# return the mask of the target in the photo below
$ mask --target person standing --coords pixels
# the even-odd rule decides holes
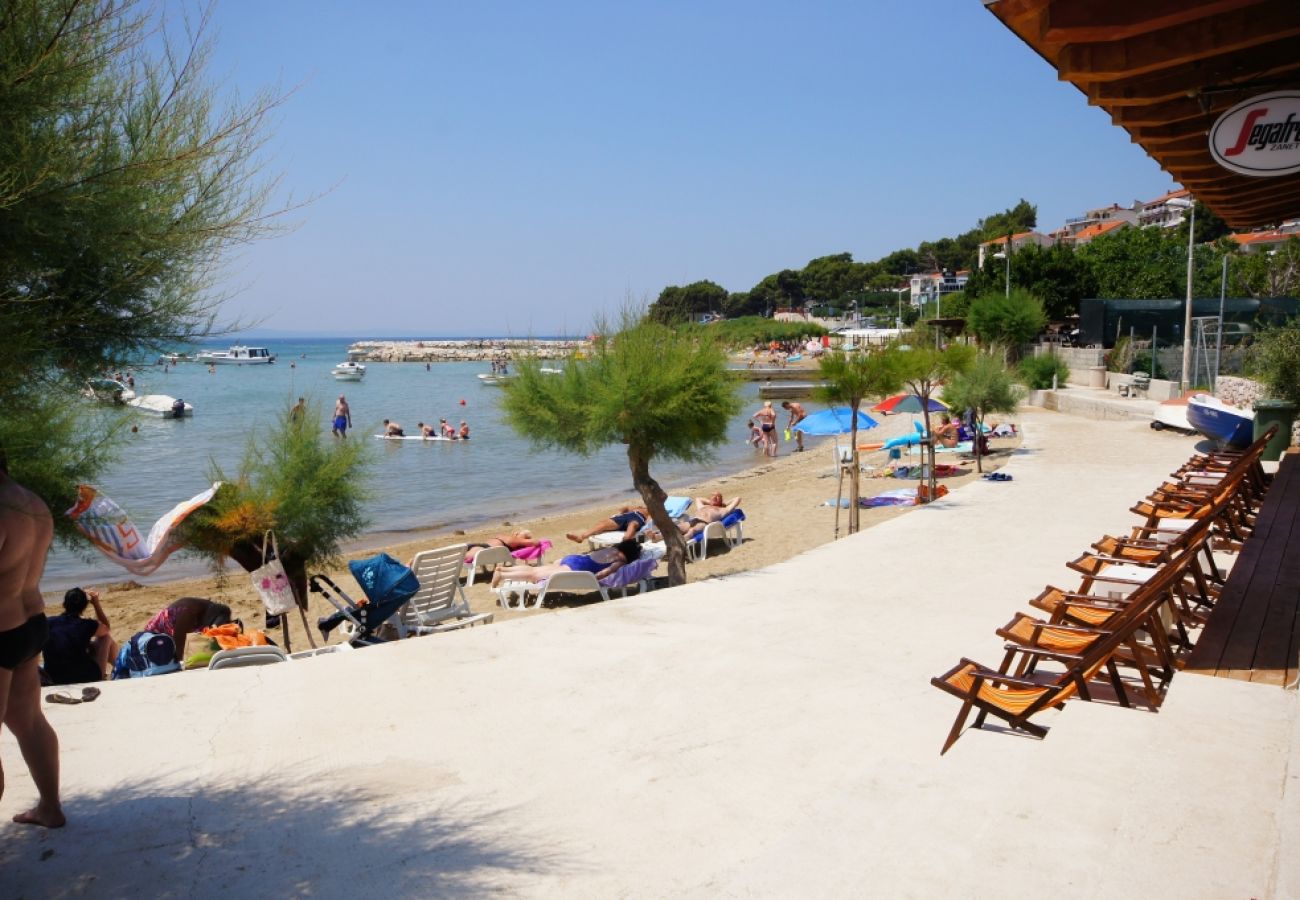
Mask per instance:
[[[36,660],[48,637],[49,631],[39,584],[53,537],[53,521],[45,502],[10,478],[4,458],[0,453],[0,720],[14,735],[40,797],[35,807],[12,817],[14,822],[53,828],[62,827],[66,822],[59,798],[58,738],[43,714],[40,702],[40,678]]]
[[[46,675],[53,684],[74,684],[104,680],[110,662],[116,658],[119,648],[111,636],[111,624],[100,602],[100,594],[95,590],[88,591],[75,587],[66,592],[63,601],[64,613],[49,618],[49,636],[43,648],[43,662]],[[95,619],[82,618],[82,614],[89,605],[94,607]]]
[[[806,411],[800,403],[786,400],[782,402],[781,407],[789,412],[789,420],[787,426],[787,430],[792,430],[795,436],[797,444],[796,452],[801,452],[804,450],[803,441],[803,432],[799,430],[794,430],[794,426],[807,417]]]
[[[352,426],[350,414],[350,408],[346,400],[344,395],[340,395],[336,403],[334,414],[332,432],[337,437],[345,438],[347,429]]]
[[[306,414],[306,404],[305,397],[299,396],[297,403],[290,409],[290,419],[295,422],[301,422]]]
[[[753,419],[758,422],[763,435],[765,454],[770,457],[777,457],[777,446],[775,428],[776,414],[771,401],[765,401],[763,407],[753,414]]]

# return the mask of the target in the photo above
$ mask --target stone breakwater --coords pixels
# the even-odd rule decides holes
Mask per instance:
[[[1221,376],[1216,383],[1216,396],[1225,403],[1249,410],[1263,394],[1262,387],[1259,383],[1247,378],[1231,376]],[[1291,446],[1300,446],[1300,417],[1293,423]]]
[[[575,352],[586,351],[590,342],[581,339],[563,340],[546,340],[472,339],[464,340],[363,341],[349,345],[348,354],[350,360],[365,362],[428,362],[484,361],[519,358],[532,355],[542,359],[563,359]]]

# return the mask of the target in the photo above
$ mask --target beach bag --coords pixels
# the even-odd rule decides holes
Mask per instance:
[[[296,601],[292,588],[280,558],[277,541],[272,531],[267,531],[264,537],[262,552],[262,566],[250,573],[252,585],[262,600],[269,615],[281,615],[294,609]],[[268,547],[274,557],[268,561]]]
[[[113,668],[112,679],[148,677],[174,672],[180,670],[180,664],[175,661],[175,643],[170,635],[145,631],[134,634],[125,644],[120,651]]]

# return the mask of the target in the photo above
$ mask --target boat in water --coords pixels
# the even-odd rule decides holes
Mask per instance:
[[[335,379],[341,381],[361,381],[365,374],[366,370],[365,365],[352,361],[345,361],[334,366],[331,372]]]
[[[1198,394],[1188,398],[1187,406],[1187,420],[1196,431],[1213,440],[1222,447],[1244,448],[1253,441],[1254,412],[1227,405],[1209,394]]]
[[[82,393],[87,397],[103,403],[108,403],[116,405],[123,405],[135,399],[136,395],[135,391],[124,382],[113,378],[95,378],[87,381],[86,386]]]
[[[276,358],[268,349],[260,347],[250,347],[242,345],[234,345],[226,351],[203,351],[198,353],[195,358],[199,363],[218,365],[257,365],[274,363]]]
[[[515,375],[494,373],[481,373],[477,376],[483,385],[492,386],[500,386],[515,377]]]
[[[161,394],[149,394],[136,397],[126,401],[126,405],[144,414],[166,419],[171,419],[189,417],[193,415],[193,406],[181,399]]]

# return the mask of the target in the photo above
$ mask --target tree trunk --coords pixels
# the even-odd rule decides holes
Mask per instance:
[[[853,534],[859,530],[860,518],[859,498],[860,494],[860,469],[857,445],[859,400],[855,400],[851,405],[852,415],[850,438],[851,442],[851,452],[850,456],[852,467],[850,474],[850,504],[848,522],[848,533]],[[842,462],[837,458],[837,465],[843,466]]]
[[[933,498],[934,480],[935,443],[931,427],[931,418],[928,404],[930,396],[928,391],[915,390],[915,392],[921,401],[924,422],[925,438],[920,448],[923,473],[928,467],[929,473],[926,496],[922,499],[918,490],[918,501],[928,503]]]
[[[629,446],[627,453],[634,484],[651,516],[653,522],[663,536],[667,549],[668,580],[671,587],[686,584],[686,549],[684,540],[675,521],[670,518],[665,507],[666,493],[650,474],[648,460],[640,455]]]
[[[982,456],[981,452],[983,429],[983,416],[977,409],[973,418],[974,422],[973,435],[973,449],[978,473],[983,473],[982,464]]]

